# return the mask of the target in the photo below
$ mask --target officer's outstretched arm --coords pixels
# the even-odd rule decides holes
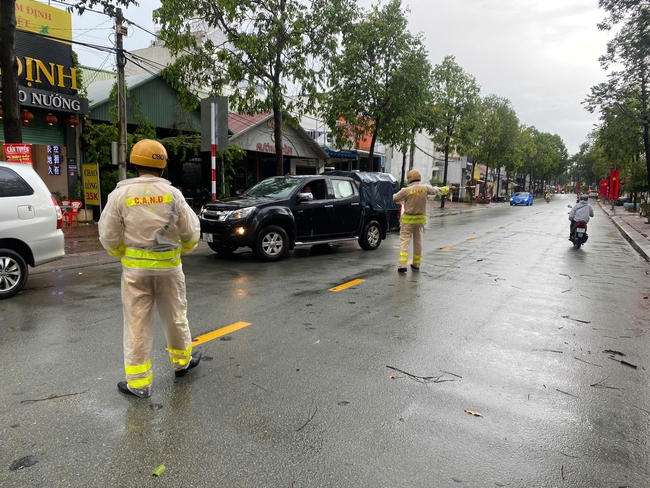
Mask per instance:
[[[200,223],[198,217],[190,207],[185,202],[181,207],[178,223],[181,242],[181,251],[184,253],[190,253],[197,247],[200,235]]]

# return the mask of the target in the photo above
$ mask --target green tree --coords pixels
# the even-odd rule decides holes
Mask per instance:
[[[601,66],[608,72],[608,81],[592,87],[591,92],[585,101],[586,108],[592,112],[598,110],[611,109],[630,119],[634,132],[640,133],[643,141],[643,152],[645,159],[648,186],[650,186],[650,3],[646,0],[599,0],[599,7],[604,9],[608,16],[603,22],[598,25],[599,29],[608,31],[617,26],[619,29],[607,46],[607,51],[600,59]],[[637,103],[629,103],[632,99]]]
[[[342,52],[332,60],[329,76],[331,87],[324,105],[324,113],[339,147],[349,146],[350,140],[355,144],[370,134],[370,147],[366,170],[372,171],[375,144],[377,140],[399,147],[405,152],[415,133],[422,125],[422,115],[428,95],[429,80],[431,68],[421,35],[412,35],[407,29],[406,11],[402,9],[401,0],[391,0],[382,9],[376,4],[369,13],[358,22],[352,24],[345,30],[342,41]]]
[[[161,25],[160,35],[176,61],[167,73],[188,87],[208,87],[213,94],[222,95],[226,89],[231,90],[230,102],[237,112],[251,114],[273,112],[277,174],[283,174],[283,127],[285,123],[295,124],[296,120],[286,115],[290,113],[297,119],[317,102],[324,75],[322,64],[336,49],[338,32],[356,13],[356,3],[352,0],[234,0],[199,0],[188,2],[173,0],[161,0],[161,7],[154,12],[154,17]],[[201,37],[194,27],[200,23],[207,29],[217,29],[223,33],[223,42],[216,41],[211,37]],[[288,97],[290,89],[295,96]]]
[[[472,145],[477,119],[477,112],[480,99],[480,88],[473,76],[466,73],[455,61],[454,56],[446,56],[441,64],[435,66],[432,73],[432,97],[426,125],[438,149],[444,151],[444,162],[443,183],[447,185],[448,162],[450,153],[455,152],[461,154],[466,152]],[[441,208],[444,207],[445,197],[441,197]]]
[[[498,165],[500,176],[500,168],[505,165],[514,157],[516,144],[519,131],[519,120],[509,100],[495,95],[490,95],[480,100],[478,112],[475,144],[472,150],[472,157],[474,164],[485,164],[487,174],[490,167]],[[500,189],[496,188],[497,196]]]
[[[20,109],[18,79],[18,66],[15,54],[15,35],[16,25],[15,0],[3,0],[0,4],[0,72],[3,73],[1,83],[2,95],[1,100],[4,111],[3,129],[5,142],[12,143],[22,143],[22,123],[20,117]]]

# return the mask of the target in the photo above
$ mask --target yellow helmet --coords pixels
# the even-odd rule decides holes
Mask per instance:
[[[411,169],[407,174],[407,180],[409,184],[414,181],[421,181],[421,176],[418,170],[414,169]]]
[[[138,166],[150,167],[154,168],[163,169],[167,166],[167,151],[161,143],[157,141],[149,139],[143,139],[135,144],[132,149],[130,155],[130,162]]]

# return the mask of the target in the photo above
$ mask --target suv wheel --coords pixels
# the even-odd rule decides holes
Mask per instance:
[[[365,250],[374,250],[378,248],[381,242],[381,227],[378,222],[373,220],[366,224],[362,233],[362,234],[359,238],[359,243],[361,247]]]
[[[268,262],[281,260],[288,251],[288,236],[285,230],[278,226],[271,225],[262,229],[258,234],[254,246],[254,254],[260,259]]]
[[[27,265],[24,259],[17,253],[9,249],[0,249],[0,299],[4,299],[12,297],[21,291],[27,279],[28,271]]]

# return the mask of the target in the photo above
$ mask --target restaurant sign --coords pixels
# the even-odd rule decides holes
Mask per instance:
[[[44,90],[19,86],[19,101],[22,106],[41,108],[45,110],[53,110],[81,114],[88,114],[88,100],[72,95]]]

